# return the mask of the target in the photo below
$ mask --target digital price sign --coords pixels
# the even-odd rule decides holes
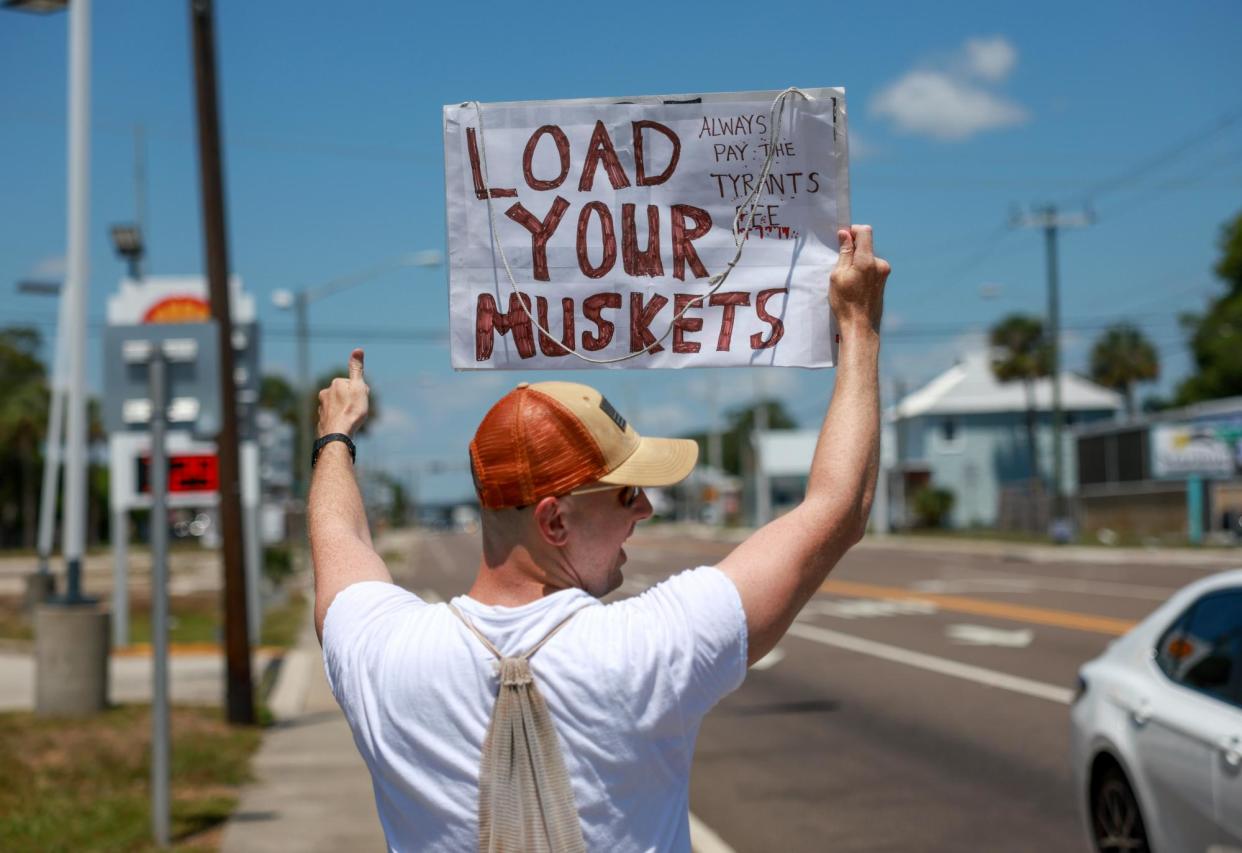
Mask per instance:
[[[214,454],[183,454],[168,456],[168,478],[167,489],[168,493],[208,492],[218,492],[218,457]],[[138,492],[142,494],[150,494],[150,456],[139,456],[137,460],[137,476]]]

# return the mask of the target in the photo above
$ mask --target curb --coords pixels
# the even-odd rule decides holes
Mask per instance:
[[[316,656],[310,651],[303,648],[295,648],[286,653],[280,664],[276,681],[268,698],[267,705],[274,718],[279,722],[286,722],[301,715],[304,709]]]

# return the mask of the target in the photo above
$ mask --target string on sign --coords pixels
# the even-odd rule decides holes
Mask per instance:
[[[721,288],[741,258],[746,241],[746,235],[753,225],[754,216],[768,179],[776,154],[780,128],[787,101],[794,95],[808,100],[812,98],[797,87],[791,86],[780,92],[774,99],[770,109],[767,153],[759,179],[742,205],[738,207],[732,222],[732,231],[736,252],[723,271],[712,276],[707,280],[711,287],[707,292],[692,299],[677,312],[662,335],[641,349],[624,355],[608,358],[597,358],[583,354],[565,344],[537,321],[531,312],[518,288],[513,272],[502,243],[498,238],[496,218],[490,188],[483,111],[480,101],[465,102],[462,107],[473,106],[478,122],[478,141],[482,187],[487,207],[492,242],[498,251],[513,293],[527,318],[538,331],[568,354],[592,364],[614,364],[644,355],[667,339],[686,312],[693,308],[701,308],[705,302]]]

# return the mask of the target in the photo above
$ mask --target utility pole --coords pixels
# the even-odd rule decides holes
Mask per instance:
[[[239,438],[231,320],[225,207],[216,82],[213,7],[211,0],[190,0],[198,121],[198,138],[207,274],[212,315],[218,331],[221,427],[218,439],[219,471],[219,506],[223,551],[226,666],[226,710],[229,723],[251,725],[255,720],[249,645],[239,466]]]
[[[1013,222],[1015,227],[1039,228],[1044,231],[1047,281],[1047,335],[1049,346],[1052,397],[1053,433],[1052,509],[1054,530],[1060,530],[1066,517],[1064,497],[1062,492],[1063,474],[1063,459],[1062,436],[1064,421],[1061,397],[1059,336],[1060,332],[1058,252],[1057,238],[1059,229],[1084,227],[1094,222],[1090,211],[1074,214],[1060,213],[1054,204],[1034,208],[1030,215],[1017,215]]]
[[[146,177],[146,157],[144,131],[142,124],[136,124],[133,129],[134,135],[134,181],[135,203],[135,223],[138,231],[143,237],[144,246],[149,244],[149,236],[147,232]],[[142,255],[135,262],[136,278],[141,279],[144,275],[146,269]]]

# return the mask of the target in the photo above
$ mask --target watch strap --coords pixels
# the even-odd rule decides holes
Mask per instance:
[[[356,447],[349,435],[342,433],[331,433],[318,438],[315,442],[313,447],[312,462],[312,469],[316,464],[322,448],[334,441],[341,441],[348,447],[352,463],[356,460]]]

